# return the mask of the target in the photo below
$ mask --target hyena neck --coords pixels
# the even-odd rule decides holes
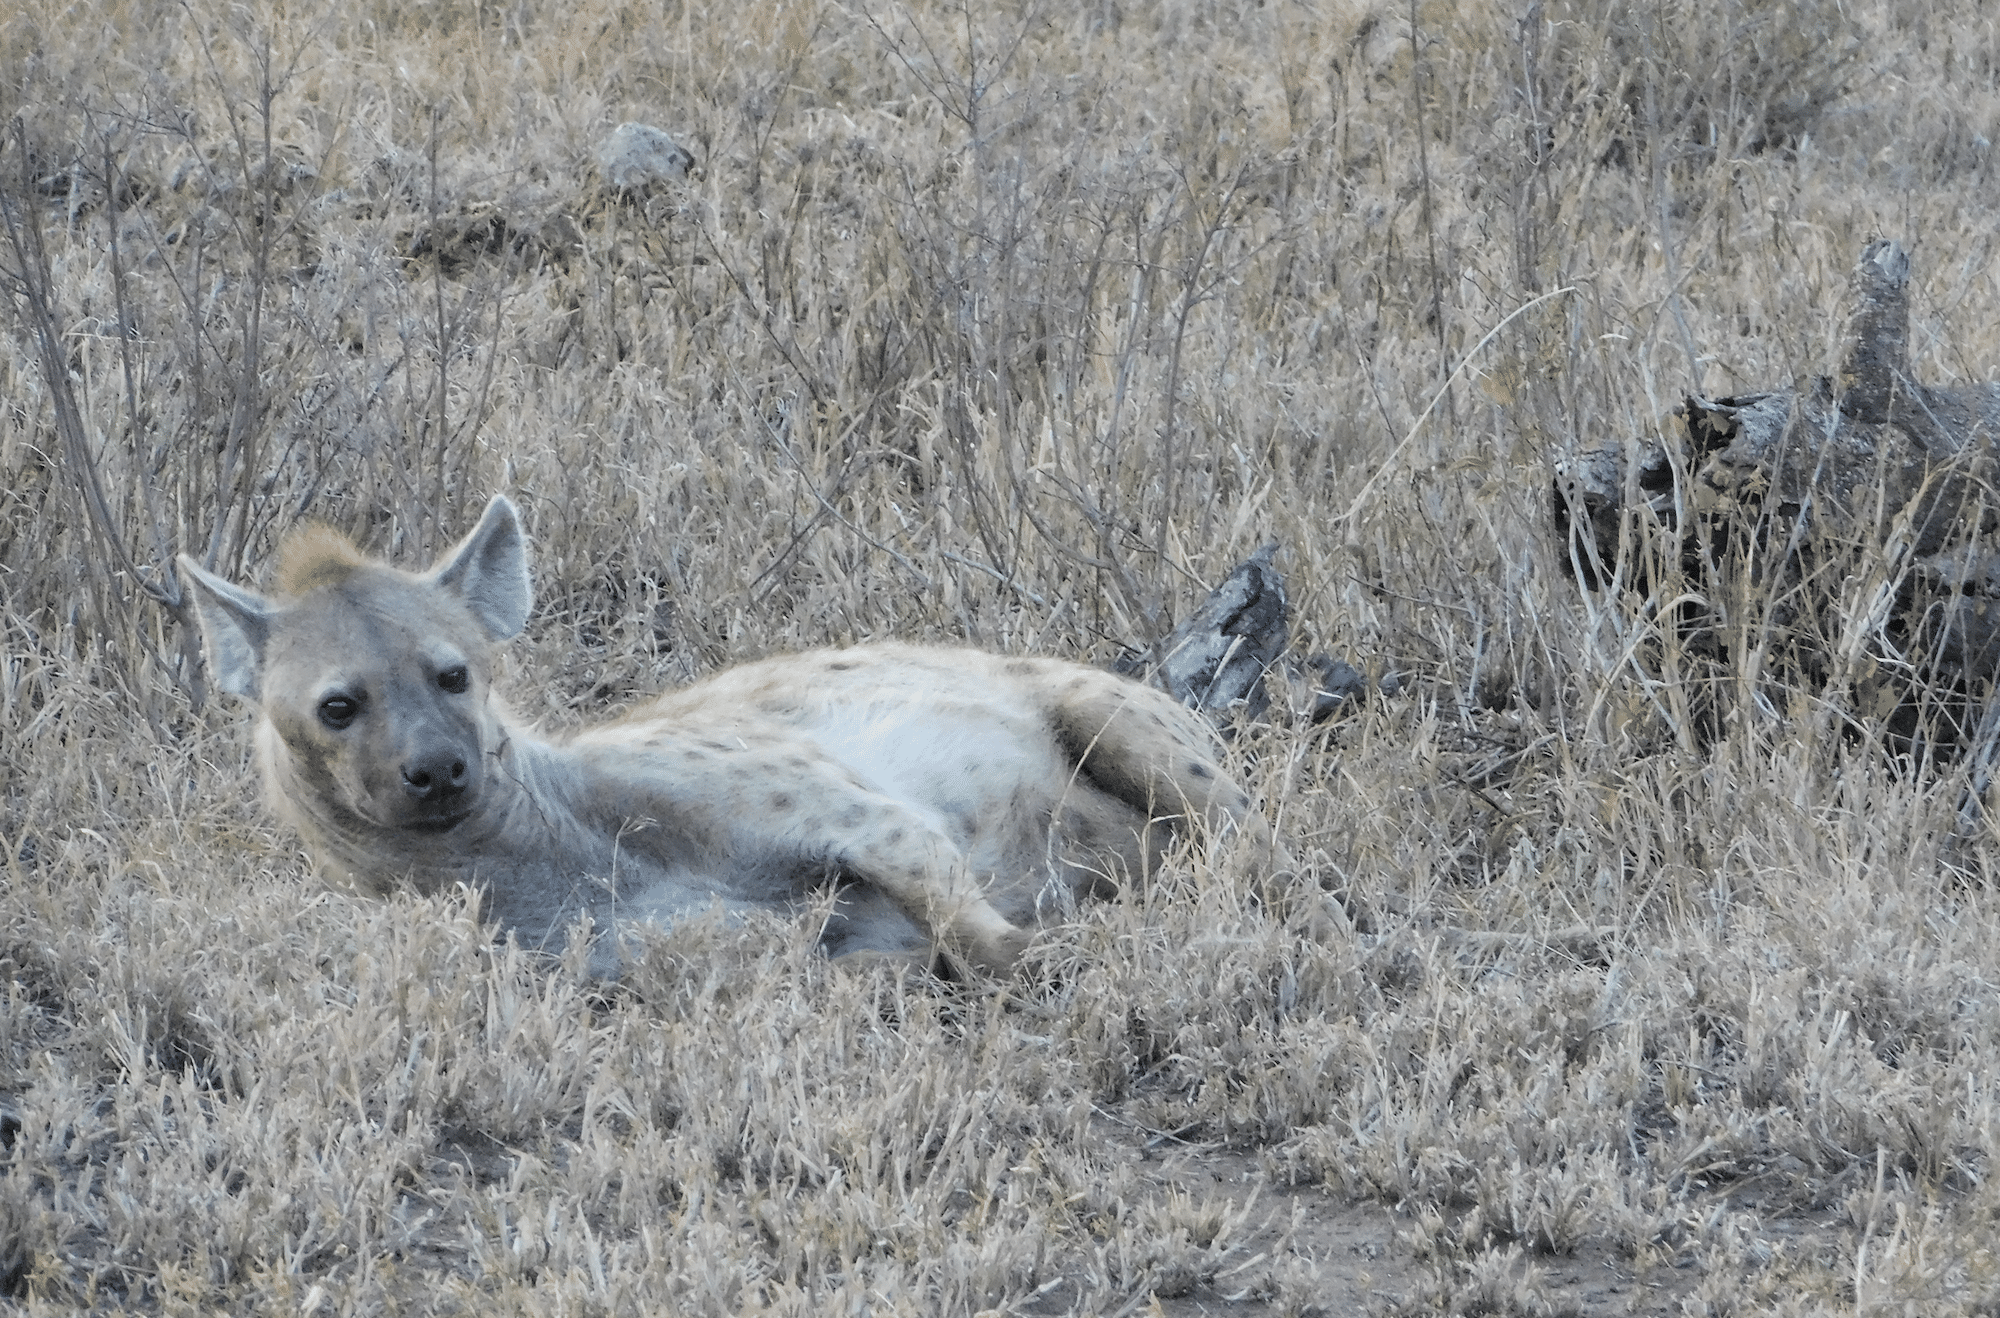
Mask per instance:
[[[594,851],[576,818],[564,752],[518,726],[507,726],[494,747],[488,751],[478,802],[471,817],[442,834],[385,828],[360,817],[309,786],[273,728],[260,728],[259,750],[269,799],[303,836],[318,862],[352,877],[363,888],[381,894],[406,884],[426,893],[445,890],[460,882],[505,890],[525,881],[537,887],[544,873],[588,868]]]

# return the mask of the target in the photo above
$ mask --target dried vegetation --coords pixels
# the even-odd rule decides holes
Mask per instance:
[[[1456,1312],[1995,1312],[2000,953],[1989,838],[1954,836],[1964,769],[1911,770],[1842,692],[1778,672],[1693,681],[1667,599],[1581,594],[1562,572],[1542,503],[1557,450],[1647,434],[1672,403],[1829,370],[1847,268],[1872,234],[1912,245],[1914,370],[1940,385],[1993,379],[2000,355],[1992,138],[2000,134],[2000,24],[1980,5],[1697,0],[1114,5],[443,3],[18,0],[0,16],[0,287],[0,1296],[23,1311],[1064,1314],[1347,1311]],[[488,940],[460,904],[326,892],[253,802],[238,714],[204,696],[168,563],[177,548],[245,577],[302,515],[420,561],[500,487],[525,503],[544,593],[512,678],[520,704],[559,724],[757,653],[892,634],[1109,660],[1147,645],[1267,535],[1280,538],[1301,645],[1402,675],[1401,691],[1316,726],[1279,708],[1232,745],[1311,872],[1279,895],[1225,857],[1185,854],[1164,884],[1049,931],[1013,986],[909,984],[816,959],[797,924],[664,935],[615,993]],[[699,161],[685,182],[635,196],[594,178],[594,146],[625,120],[666,125]],[[1397,1213],[1387,1255],[1357,1262],[1318,1230],[1357,1201]],[[1268,1189],[1157,1174],[1169,1149],[1256,1168]],[[1579,1263],[1632,1280],[1614,1301],[1565,1298]]]

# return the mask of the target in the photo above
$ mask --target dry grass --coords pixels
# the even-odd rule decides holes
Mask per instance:
[[[1775,679],[1714,694],[1721,732],[1697,731],[1676,642],[1630,601],[1580,596],[1541,523],[1554,453],[1642,432],[1682,394],[1776,385],[1829,365],[1845,270],[1874,233],[1916,248],[1914,356],[1930,381],[1987,380],[2000,361],[1992,138],[2000,135],[2000,26],[1980,4],[1540,3],[941,5],[316,4],[19,0],[0,19],[9,336],[0,347],[0,1295],[24,1311],[1119,1314],[1187,1305],[1320,1313],[1353,1262],[1303,1249],[1346,1196],[1394,1206],[1411,1283],[1370,1303],[1406,1312],[1576,1312],[1551,1280],[1573,1259],[1607,1259],[1696,1313],[2000,1310],[1993,1156],[2000,1125],[2000,930],[1983,841],[1947,849],[1964,773],[1908,774],[1828,714],[1844,696]],[[1404,674],[1403,692],[1317,729],[1281,715],[1234,746],[1312,874],[1275,897],[1226,856],[1185,855],[1168,883],[1049,931],[1014,986],[906,984],[816,959],[799,927],[676,930],[612,993],[489,942],[460,905],[328,893],[254,806],[237,712],[203,701],[164,565],[182,546],[240,576],[303,514],[420,560],[505,487],[537,534],[542,599],[513,675],[519,704],[563,723],[742,657],[889,634],[1108,659],[1147,643],[1265,535],[1280,536],[1303,645]],[[626,118],[668,126],[702,161],[684,189],[618,200],[590,178],[591,146]],[[1162,1189],[1152,1155],[1188,1145],[1249,1159],[1301,1217],[1227,1187]]]

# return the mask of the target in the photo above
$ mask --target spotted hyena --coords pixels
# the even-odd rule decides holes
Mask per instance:
[[[1188,813],[1268,842],[1268,828],[1219,765],[1213,732],[1169,696],[1114,675],[1062,661],[894,643],[810,652],[745,664],[573,735],[547,739],[509,713],[490,686],[496,644],[522,630],[532,605],[525,538],[513,503],[496,496],[471,534],[428,571],[412,574],[369,559],[330,529],[303,529],[282,547],[275,598],[227,583],[183,557],[216,685],[259,706],[255,743],[268,794],[325,862],[377,892],[406,879],[427,892],[461,882],[483,889],[486,914],[531,944],[552,944],[586,911],[600,930],[638,920],[665,923],[705,910],[790,909],[829,887],[838,894],[821,941],[826,950],[928,958],[940,945],[988,971],[1010,967],[1036,921],[1072,896],[1107,892],[1154,869],[1167,832]],[[603,940],[590,953],[595,970],[614,973],[620,949]]]

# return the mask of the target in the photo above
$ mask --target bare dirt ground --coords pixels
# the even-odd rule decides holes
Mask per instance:
[[[1437,1290],[1437,1260],[1422,1257],[1409,1216],[1379,1202],[1346,1200],[1323,1189],[1274,1185],[1255,1159],[1221,1150],[1188,1149],[1149,1157],[1148,1179],[1163,1193],[1221,1195],[1253,1224],[1236,1246],[1239,1257],[1212,1282],[1176,1296],[1154,1294],[1147,1310],[1172,1318],[1217,1314],[1275,1318],[1303,1300],[1326,1314],[1420,1313]],[[1657,1265],[1638,1276],[1631,1263],[1603,1245],[1587,1244],[1566,1255],[1522,1256],[1502,1275],[1531,1289],[1555,1310],[1590,1318],[1613,1315],[1677,1315],[1698,1281],[1691,1259]]]
[[[1220,1195],[1247,1222],[1230,1263],[1214,1278],[1175,1296],[1154,1291],[1137,1311],[1178,1318],[1224,1315],[1257,1318],[1299,1313],[1412,1315],[1433,1312],[1443,1291],[1441,1271],[1468,1267],[1463,1259],[1449,1263],[1419,1242],[1431,1238],[1406,1213],[1378,1201],[1353,1201],[1319,1188],[1300,1188],[1272,1182],[1256,1158],[1227,1150],[1190,1148],[1161,1153],[1142,1151],[1148,1185],[1161,1195]],[[1592,1318],[1668,1318],[1700,1311],[1701,1263],[1693,1249],[1667,1254],[1639,1268],[1629,1254],[1600,1241],[1588,1241],[1567,1252],[1532,1254],[1515,1247],[1496,1249],[1484,1271],[1489,1290],[1521,1297],[1523,1310]],[[1699,1196],[1687,1206],[1690,1217],[1748,1212],[1767,1248],[1819,1254],[1852,1245],[1853,1228],[1836,1212],[1763,1211],[1753,1193]],[[1446,1215],[1447,1233],[1463,1224]]]

